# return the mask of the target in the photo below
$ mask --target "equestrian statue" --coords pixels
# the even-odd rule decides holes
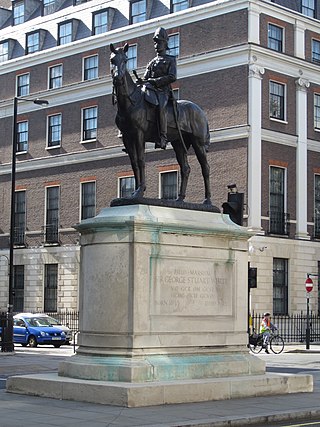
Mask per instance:
[[[148,65],[142,80],[133,70],[137,82],[134,82],[126,66],[128,59],[126,54],[129,47],[127,43],[122,47],[115,48],[113,44],[110,45],[113,83],[113,95],[116,100],[117,106],[116,124],[121,133],[126,152],[129,156],[135,179],[135,191],[130,198],[141,199],[146,189],[145,170],[145,142],[155,142],[155,148],[166,149],[169,140],[175,152],[177,161],[180,167],[181,180],[177,202],[183,202],[185,198],[190,168],[187,157],[188,149],[192,146],[201,167],[205,189],[205,197],[203,204],[211,206],[211,197],[209,176],[210,170],[206,155],[210,141],[209,126],[205,115],[202,109],[194,103],[186,100],[175,100],[172,93],[171,85],[176,79],[176,57],[166,54],[168,47],[168,36],[166,30],[160,26],[156,31],[153,37],[156,56]]]

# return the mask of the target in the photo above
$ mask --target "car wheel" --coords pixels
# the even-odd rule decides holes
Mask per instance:
[[[56,343],[52,345],[56,348],[58,348],[62,345],[58,343]]]
[[[37,347],[38,344],[35,336],[31,335],[28,340],[28,343],[30,347],[35,347],[33,348]]]

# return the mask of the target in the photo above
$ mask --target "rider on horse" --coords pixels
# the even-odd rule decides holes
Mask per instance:
[[[175,57],[165,53],[168,48],[168,36],[166,30],[160,26],[155,32],[153,38],[155,51],[157,52],[157,56],[148,64],[144,76],[144,80],[147,81],[147,90],[155,91],[156,97],[156,102],[158,106],[159,128],[160,139],[158,143],[156,143],[155,148],[160,148],[165,149],[168,142],[167,135],[167,106],[171,93],[171,84],[177,79],[177,69]]]

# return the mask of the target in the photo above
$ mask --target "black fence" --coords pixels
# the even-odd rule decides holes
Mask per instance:
[[[307,317],[305,313],[302,312],[298,314],[288,315],[276,315],[272,316],[271,321],[277,328],[280,334],[283,338],[285,342],[298,343],[304,343],[306,340]],[[317,314],[311,312],[309,316],[310,330],[310,341],[316,343],[320,343],[320,316]],[[263,314],[258,314],[254,313],[252,316],[252,326],[255,332],[259,332],[260,326],[263,316]]]
[[[64,311],[62,312],[45,312],[45,314],[54,318],[59,321],[62,325],[64,325],[70,328],[73,334],[79,331],[79,312],[77,311]]]

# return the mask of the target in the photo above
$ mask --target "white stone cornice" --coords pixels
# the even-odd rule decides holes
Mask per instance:
[[[295,80],[297,90],[301,90],[306,91],[310,86],[310,81],[307,79],[299,77],[296,81]]]
[[[262,129],[262,140],[265,141],[274,143],[288,146],[296,148],[297,146],[297,136],[281,133],[274,131],[273,131],[266,129]]]

